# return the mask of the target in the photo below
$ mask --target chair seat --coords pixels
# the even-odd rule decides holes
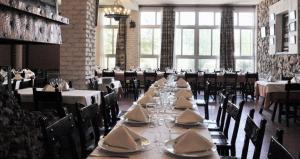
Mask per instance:
[[[210,132],[212,139],[213,143],[217,145],[217,147],[228,147],[226,146],[230,147],[231,146],[228,142],[228,141],[227,137],[222,133],[224,132],[217,131],[214,131]]]
[[[229,156],[221,156],[220,159],[238,159],[240,158]]]
[[[206,127],[210,130],[208,131],[221,131],[221,129],[217,124],[215,120],[204,120],[204,124],[208,126]]]
[[[202,99],[200,99],[196,101],[196,105],[199,106],[205,106],[206,105],[206,101]]]

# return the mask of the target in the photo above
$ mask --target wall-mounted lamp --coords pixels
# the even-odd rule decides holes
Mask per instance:
[[[130,28],[135,28],[136,27],[136,23],[132,20],[130,20],[129,24]]]
[[[265,27],[261,27],[261,31],[260,29],[261,33],[261,38],[265,38],[266,36],[266,28]]]

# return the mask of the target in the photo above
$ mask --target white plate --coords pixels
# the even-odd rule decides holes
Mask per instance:
[[[175,124],[176,124],[184,126],[197,126],[202,125],[200,126],[205,126],[203,122],[187,123],[178,123],[177,119],[176,121],[175,119]]]
[[[124,122],[124,123],[131,124],[147,124],[151,122],[149,118],[147,122],[139,121],[131,120],[127,118],[123,118]]]
[[[203,157],[212,155],[216,150],[216,149],[215,145],[211,150],[206,151],[202,151],[190,153],[186,153],[180,154],[175,153],[175,151],[173,147],[174,143],[175,140],[173,139],[174,140],[170,140],[166,142],[165,141],[164,149],[168,152],[174,155],[182,157]]]
[[[98,146],[102,149],[109,152],[120,153],[130,153],[134,152],[141,151],[147,148],[148,145],[150,145],[150,141],[149,140],[145,138],[142,138],[138,141],[136,141],[138,146],[137,147],[137,148],[133,150],[122,148],[112,146],[106,145],[108,144],[103,143],[104,141],[103,139],[98,142]]]

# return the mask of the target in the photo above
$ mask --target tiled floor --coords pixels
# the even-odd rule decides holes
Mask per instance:
[[[254,104],[256,103],[250,100],[247,101],[244,107],[242,118],[240,124],[240,128],[238,134],[237,143],[236,141],[237,156],[241,156],[241,153],[244,141],[244,130],[245,122],[247,115],[251,109],[255,108],[256,109],[255,116],[255,120],[258,125],[260,121],[264,117],[267,121],[267,125],[264,138],[263,145],[261,153],[261,159],[267,159],[267,155],[269,147],[270,140],[272,135],[275,135],[276,129],[279,128],[284,130],[284,139],[283,143],[286,148],[291,152],[293,156],[298,156],[296,157],[297,159],[300,152],[300,123],[294,123],[291,118],[290,125],[289,129],[285,125],[285,121],[284,119],[280,125],[277,120],[276,118],[274,122],[270,121],[271,117],[271,112],[269,111],[264,111],[262,115],[259,114],[259,107]],[[125,110],[127,110],[131,105],[133,101],[129,99],[121,99],[119,103],[120,107],[120,109]],[[218,109],[215,102],[211,102],[209,107],[210,119],[215,119],[216,117],[216,113]],[[254,145],[250,144],[249,152],[248,154],[248,158],[251,159],[253,154],[253,146]],[[201,108],[199,109],[200,113],[204,115],[204,109]],[[238,102],[242,100],[238,97]],[[233,121],[231,125],[235,124],[234,123]]]

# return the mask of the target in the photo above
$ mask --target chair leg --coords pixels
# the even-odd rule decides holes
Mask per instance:
[[[277,101],[274,106],[274,109],[272,114],[272,118],[271,119],[273,123],[275,118],[275,117],[278,105]]]
[[[297,113],[298,115],[297,110],[297,106],[294,106],[294,123],[296,123],[297,119]]]
[[[282,104],[280,104],[279,107],[278,122],[281,123],[282,109]]]
[[[262,103],[259,113],[262,114],[264,107],[265,99],[264,97]]]
[[[290,111],[289,112],[289,108],[290,110],[289,105],[286,105],[286,113],[285,111],[286,115],[286,126],[289,127],[289,117],[290,119],[289,115]]]

